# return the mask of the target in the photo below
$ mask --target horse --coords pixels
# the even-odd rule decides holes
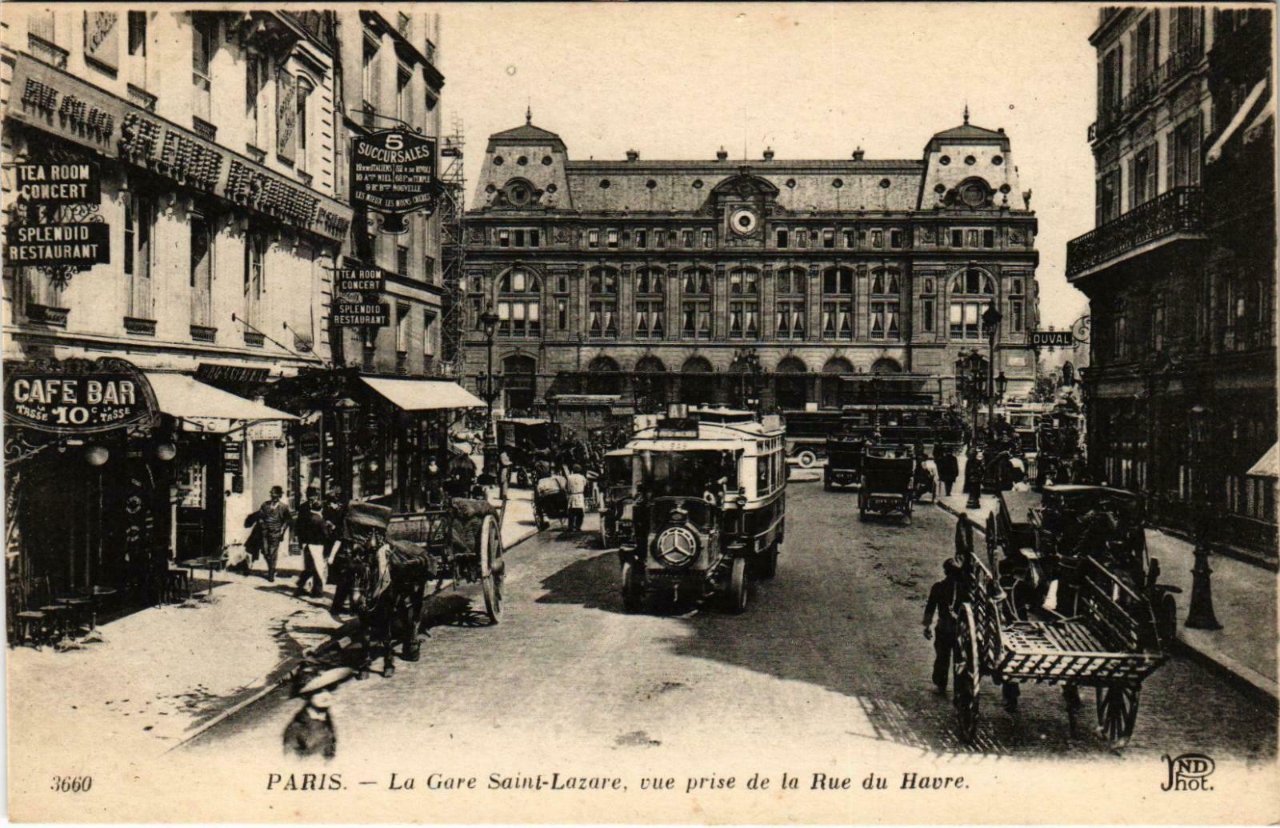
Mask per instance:
[[[394,675],[394,647],[398,632],[404,661],[416,661],[419,655],[418,632],[422,617],[427,585],[434,575],[430,559],[425,550],[407,542],[387,540],[383,531],[375,529],[352,545],[349,559],[353,575],[352,603],[358,618],[358,633],[362,655],[357,677],[363,679],[367,676],[376,655],[375,646],[383,653],[383,677]]]

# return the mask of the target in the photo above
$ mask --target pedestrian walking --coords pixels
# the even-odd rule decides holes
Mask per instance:
[[[441,505],[444,499],[445,476],[435,456],[433,456],[428,459],[427,467],[424,472],[424,491],[428,507]]]
[[[513,463],[507,450],[504,448],[499,450],[498,461],[498,466],[496,479],[499,489],[499,499],[505,502],[508,498],[508,487]]]
[[[295,589],[295,597],[302,597],[310,581],[312,597],[322,597],[328,571],[327,548],[331,530],[327,523],[318,487],[312,486],[307,488],[307,498],[299,507],[296,525],[297,536],[303,552],[304,567]]]
[[[279,547],[286,531],[291,529],[294,517],[289,505],[283,501],[283,489],[279,486],[273,486],[270,490],[270,498],[263,502],[258,511],[257,523],[260,528],[262,541],[262,550],[267,566],[267,580],[274,583],[276,571]]]
[[[329,579],[336,589],[329,613],[336,618],[337,614],[347,610],[353,587],[354,573],[350,564],[350,554],[346,547],[345,530],[346,506],[339,488],[329,490],[324,508],[324,514],[329,533],[327,556],[329,571]]]
[[[954,558],[948,558],[943,563],[944,577],[933,584],[929,592],[923,618],[924,638],[933,640],[935,652],[932,679],[938,693],[946,693],[951,657],[956,638],[955,600],[960,566]],[[930,629],[936,615],[936,624]]]
[[[331,708],[334,699],[333,689],[353,674],[352,668],[340,667],[322,672],[304,684],[296,694],[306,699],[305,705],[299,709],[285,729],[283,741],[285,753],[300,757],[321,756],[327,760],[335,758],[337,741]]]
[[[952,487],[959,474],[958,460],[953,451],[940,447],[935,450],[935,465],[947,496],[952,495]]]
[[[574,464],[566,478],[566,486],[568,517],[568,531],[575,532],[581,530],[586,507],[585,494],[588,482],[582,472],[581,466]]]

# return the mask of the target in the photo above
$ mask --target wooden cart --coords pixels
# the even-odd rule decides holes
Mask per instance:
[[[446,506],[417,512],[396,514],[392,517],[387,533],[388,540],[410,544],[423,552],[430,567],[431,579],[437,582],[433,592],[439,592],[448,582],[454,585],[477,582],[481,584],[486,615],[492,624],[498,624],[502,609],[502,590],[505,572],[501,530],[505,501],[501,510],[482,500],[454,498]]]
[[[1151,603],[1091,557],[1082,558],[1074,577],[1070,606],[1059,607],[1061,612],[1020,620],[1011,613],[1000,578],[993,518],[988,520],[985,564],[974,552],[972,526],[961,517],[956,530],[956,557],[962,568],[955,603],[957,625],[953,661],[953,691],[960,738],[969,743],[977,736],[980,680],[985,674],[998,684],[1028,682],[1065,685],[1069,711],[1074,714],[1078,687],[1095,687],[1098,730],[1117,750],[1127,744],[1135,726],[1141,682],[1162,664],[1166,656],[1161,650]]]
[[[866,520],[869,513],[886,515],[897,512],[905,519],[911,518],[914,497],[914,487],[916,472],[916,462],[909,448],[898,446],[872,446],[867,448],[862,459],[862,478],[858,502],[860,520]]]

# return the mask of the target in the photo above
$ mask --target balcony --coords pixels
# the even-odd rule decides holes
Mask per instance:
[[[1200,236],[1203,232],[1203,195],[1200,187],[1180,187],[1169,191],[1088,233],[1068,242],[1066,274],[1069,280],[1073,280],[1116,260],[1126,259],[1186,235]]]
[[[1204,56],[1203,44],[1198,40],[1187,46],[1174,51],[1166,61],[1160,67],[1160,76],[1162,84],[1171,84],[1189,73],[1191,69],[1198,65],[1200,61]]]

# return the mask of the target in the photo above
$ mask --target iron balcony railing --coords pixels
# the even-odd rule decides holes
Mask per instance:
[[[1180,187],[1169,191],[1088,233],[1068,242],[1066,274],[1070,278],[1123,255],[1142,245],[1180,233],[1198,233],[1203,231],[1203,195],[1200,187]]]

